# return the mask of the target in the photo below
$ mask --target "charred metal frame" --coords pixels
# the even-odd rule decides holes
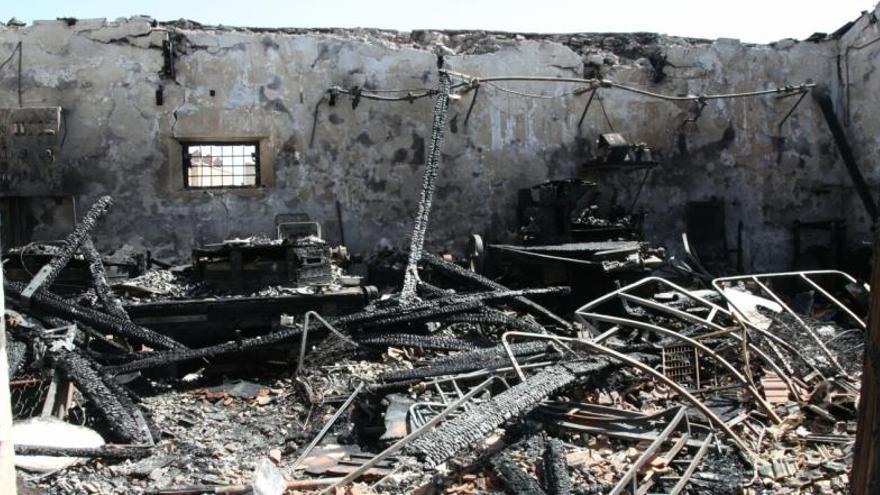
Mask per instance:
[[[780,424],[782,421],[772,408],[762,397],[760,393],[749,381],[745,376],[741,373],[728,361],[709,347],[695,339],[691,338],[669,329],[648,323],[607,315],[598,315],[594,313],[585,313],[592,318],[598,316],[608,322],[630,326],[654,332],[668,337],[680,340],[709,356],[719,363],[749,392],[776,424]]]
[[[304,318],[299,356],[295,376],[299,376],[302,369],[306,353],[307,341],[310,324],[310,318],[315,318],[326,328],[335,335],[345,342],[354,346],[355,347],[359,347],[361,346],[336,329],[325,319],[315,311],[309,311],[305,313]]]
[[[777,294],[773,292],[771,288],[761,281],[761,279],[786,278],[798,278],[804,281],[845,313],[863,329],[867,328],[867,323],[848,307],[836,298],[810,277],[815,275],[838,276],[853,284],[859,284],[858,280],[845,272],[837,270],[813,270],[809,271],[799,271],[759,274],[716,278],[712,282],[713,287],[732,306],[742,313],[736,306],[722,291],[721,284],[742,281],[748,281],[753,282],[759,287],[787,312],[801,323],[804,324],[803,320],[781,300]]]
[[[323,495],[328,495],[335,492],[337,487],[343,487],[356,479],[376,464],[387,457],[403,448],[413,440],[429,430],[435,426],[457,409],[478,394],[489,387],[495,379],[492,377],[482,382],[473,388],[466,394],[451,404],[424,425],[393,444],[356,469],[340,480],[327,488],[320,493]]]
[[[729,372],[753,397],[761,406],[776,425],[782,422],[770,404],[766,402],[750,380],[719,354],[698,340],[684,335],[678,332],[653,324],[630,319],[597,313],[588,311],[611,299],[608,294],[583,306],[576,311],[576,315],[582,318],[637,328],[654,332],[683,342],[713,359]],[[627,293],[628,290],[652,280],[664,280],[657,278],[650,277],[609,294],[612,296],[617,295],[626,300],[644,305],[655,309],[670,310],[675,309],[631,294]],[[692,316],[687,313],[676,309],[679,313],[691,316],[684,320],[711,326],[717,330],[726,330],[718,324]],[[607,332],[602,336],[606,338],[611,335]],[[712,311],[711,316],[715,315],[718,311]],[[598,342],[599,338],[592,341]]]
[[[660,418],[669,416],[676,408],[671,408],[655,413],[649,414],[588,403],[548,401],[536,411],[540,416],[551,419],[555,427],[593,434],[600,434],[625,440],[644,441],[653,441],[658,437],[655,429],[640,428],[640,425],[649,424]],[[700,425],[691,424],[692,428],[700,427],[706,429]]]
[[[451,401],[446,399],[451,395],[458,399],[465,395],[458,383],[457,379],[462,377],[450,377],[445,380],[434,380],[425,385],[433,385],[443,402],[434,402],[426,401],[413,403],[409,408],[407,416],[410,429],[414,430],[424,425],[429,420],[420,409],[426,409],[428,414],[437,413],[436,408],[444,408],[448,406]],[[493,375],[491,379],[497,380],[504,385],[507,390],[510,386],[504,378],[498,375]],[[440,385],[442,383],[451,383],[454,393],[448,393],[443,390]],[[476,404],[481,402],[475,399],[471,402],[466,403],[461,407],[465,410],[469,410],[472,404]]]
[[[680,385],[641,361],[601,345],[591,340],[567,337],[543,335],[512,331],[505,333],[502,337],[502,342],[507,349],[509,345],[509,338],[513,336],[538,339],[560,340],[567,342],[573,342],[584,347],[593,352],[608,356],[613,359],[624,363],[650,375],[670,387],[694,406],[709,420],[730,437],[748,462],[754,464],[756,456],[731,428],[716,414],[701,401]],[[507,354],[516,367],[516,360],[512,353]]]
[[[642,453],[637,460],[632,463],[622,477],[608,494],[611,495],[621,495],[628,487],[632,487],[630,493],[635,494],[643,493],[639,488],[639,479],[638,475],[642,468],[659,450],[662,445],[668,441],[671,436],[679,427],[683,421],[688,431],[676,445],[679,450],[684,446],[684,443],[690,435],[690,425],[688,421],[685,407],[679,407],[674,416],[667,425],[657,437]]]
[[[335,413],[326,423],[314,438],[297,458],[291,466],[290,470],[293,471],[311,452],[330,430],[335,423],[348,408],[364,387],[364,383],[362,381],[343,404],[339,406]],[[302,340],[305,341],[305,335]]]
[[[590,311],[617,297],[626,302],[635,303],[673,316],[687,322],[704,326],[713,331],[709,334],[697,336],[690,340],[698,342],[710,336],[726,335],[741,342],[746,342],[748,351],[760,357],[762,361],[782,378],[791,393],[798,397],[801,393],[789,377],[792,370],[775,346],[780,346],[798,356],[813,369],[817,370],[787,342],[747,320],[743,321],[745,336],[736,334],[735,329],[724,327],[715,321],[718,316],[727,317],[737,321],[734,313],[668,280],[657,277],[647,277],[598,298],[582,306],[575,311],[575,317],[582,323],[601,321],[618,325],[624,324],[681,339],[682,335],[671,330],[627,318],[616,317]],[[630,293],[631,291],[649,283],[656,283],[703,305],[709,312],[708,317],[704,318],[668,305],[646,299]],[[750,342],[747,332],[754,332],[766,337],[778,360],[787,370],[783,371],[779,364],[762,350]],[[593,342],[602,342],[617,331],[617,327],[593,338]]]
[[[748,275],[716,278],[712,282],[713,287],[744,320],[749,320],[744,311],[723,291],[723,284],[739,282],[752,282],[765,294],[778,304],[801,325],[829,359],[844,376],[848,375],[833,354],[810,326],[781,299],[762,279],[789,278],[795,278],[804,281],[842,311],[859,325],[864,330],[867,323],[810,277],[818,275],[841,277],[849,283],[859,284],[855,278],[844,272],[836,270],[812,270]]]

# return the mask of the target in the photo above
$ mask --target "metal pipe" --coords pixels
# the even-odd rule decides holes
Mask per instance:
[[[800,273],[801,278],[827,298],[837,305],[864,329],[867,327],[866,322],[860,318],[850,309],[817,283],[811,279],[806,274]]]
[[[314,317],[325,327],[344,341],[356,347],[360,347],[358,344],[337,330],[326,320],[315,311],[309,311],[305,313],[302,333],[299,357],[295,373],[295,377],[299,375],[302,369],[306,352],[308,332],[310,325],[310,317]]]

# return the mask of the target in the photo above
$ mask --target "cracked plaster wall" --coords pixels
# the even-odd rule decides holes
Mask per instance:
[[[846,103],[839,66],[844,47],[865,42],[878,28],[867,14],[843,38],[812,42],[783,41],[770,46],[742,44],[734,40],[704,41],[652,35],[507,35],[480,33],[398,33],[369,30],[245,30],[208,28],[186,23],[159,26],[147,19],[38,22],[28,27],[0,27],[0,57],[22,42],[24,106],[60,105],[64,110],[66,131],[51,187],[54,193],[72,194],[82,206],[107,193],[115,197],[115,205],[96,233],[100,248],[113,249],[124,243],[151,248],[155,256],[186,258],[192,245],[272,232],[275,214],[303,211],[322,223],[330,241],[338,239],[335,202],[342,204],[346,241],[354,250],[369,253],[383,237],[404,247],[416,208],[430,126],[431,100],[395,103],[364,101],[354,110],[344,97],[336,107],[320,106],[310,147],[315,105],[330,86],[378,88],[423,88],[436,84],[434,42],[441,42],[462,54],[446,58],[448,68],[475,75],[601,76],[664,94],[739,92],[810,80],[828,84],[842,110]],[[663,164],[649,176],[638,207],[647,213],[646,232],[650,240],[678,249],[685,202],[720,197],[726,202],[729,240],[733,243],[736,223],[743,220],[747,269],[785,269],[790,262],[791,226],[794,221],[847,217],[851,243],[867,239],[868,225],[817,106],[808,97],[783,127],[776,125],[794,100],[770,97],[710,102],[697,123],[675,131],[692,107],[613,90],[601,91],[612,125],[631,140],[649,143],[661,154]],[[574,88],[552,84],[504,83],[510,89],[559,98],[525,98],[484,86],[467,127],[462,124],[471,95],[453,104],[428,237],[431,248],[461,249],[466,235],[475,232],[506,242],[514,231],[516,190],[547,180],[573,177],[607,123],[595,104],[579,130],[576,125],[588,95],[565,95]],[[258,137],[271,184],[256,191],[184,192],[176,139]],[[880,178],[875,164],[878,152],[877,79],[872,70],[879,44],[850,53],[849,128],[853,146],[872,185]],[[594,176],[626,205],[642,176],[629,171]],[[162,78],[162,42],[170,34],[177,42],[176,78]],[[0,75],[0,106],[17,106],[16,74],[7,68]],[[666,54],[665,80],[655,84],[649,55]],[[37,226],[34,238],[57,238],[66,233],[59,227]],[[161,85],[165,104],[157,106],[155,92]]]

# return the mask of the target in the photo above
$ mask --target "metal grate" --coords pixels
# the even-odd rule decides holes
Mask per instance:
[[[259,142],[248,142],[198,143],[186,142],[182,143],[184,180],[186,188],[238,188],[256,187],[260,185],[259,166]]]
[[[699,363],[697,349],[690,346],[670,346],[662,349],[662,360],[663,374],[685,388],[691,390],[698,390],[701,386],[700,380]]]

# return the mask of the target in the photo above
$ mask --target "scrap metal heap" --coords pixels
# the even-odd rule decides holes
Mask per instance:
[[[201,338],[197,347],[182,332],[161,332],[167,322],[134,317],[130,310],[141,304],[167,304],[212,294],[198,275],[187,281],[177,271],[153,271],[139,277],[109,280],[88,233],[111,201],[101,200],[30,282],[4,282],[14,408],[21,425],[58,423],[99,432],[103,442],[82,445],[20,432],[15,441],[20,465],[42,474],[23,474],[23,483],[54,493],[246,493],[259,487],[261,493],[550,493],[844,493],[852,455],[867,289],[843,272],[823,271],[734,276],[712,280],[647,277],[596,298],[569,315],[556,314],[543,304],[568,293],[566,286],[511,289],[437,255],[425,253],[419,261],[415,296],[403,305],[399,291],[361,298],[358,307],[328,313],[322,305],[276,318],[261,331]],[[57,295],[49,283],[71,258],[87,260],[92,287],[78,294]],[[288,292],[332,291],[334,282],[312,287],[292,279],[289,290],[275,286],[267,297],[287,301]],[[221,249],[266,249],[266,241],[222,245]],[[220,296],[231,305],[256,295]],[[38,459],[54,459],[48,469]]]

